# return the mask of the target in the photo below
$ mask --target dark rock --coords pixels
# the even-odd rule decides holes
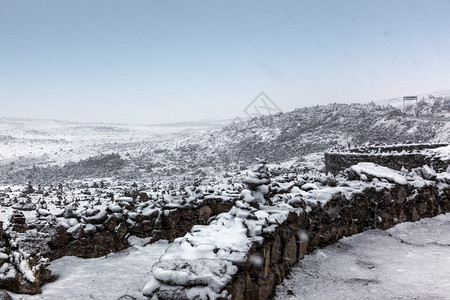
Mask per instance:
[[[191,222],[195,222],[197,219],[198,212],[197,210],[187,209],[183,209],[180,217],[181,217],[182,220],[187,220]]]
[[[91,257],[96,257],[103,256],[107,254],[115,251],[115,242],[113,237],[111,233],[107,232],[101,234],[97,234],[92,237],[89,242],[94,248],[95,249],[93,255],[88,255]]]
[[[168,211],[165,211],[162,216],[162,227],[165,229],[171,229],[175,227],[175,226],[178,222],[180,220],[181,214],[180,210],[172,210]]]
[[[203,223],[207,221],[210,217],[212,213],[212,211],[210,207],[208,206],[204,206],[199,209],[198,222]]]
[[[4,289],[15,293],[24,294],[30,294],[32,295],[42,293],[39,287],[39,283],[31,283],[25,279],[23,277],[15,268],[15,267],[7,262],[8,266],[2,265],[7,270],[6,272],[9,276],[0,278],[0,289]]]
[[[25,202],[27,203],[17,203],[13,205],[12,206],[13,209],[15,209],[23,211],[32,211],[36,209],[36,205],[30,202]]]
[[[20,233],[12,234],[19,249],[33,256],[47,256],[50,254],[51,250],[48,244],[49,235],[47,234],[38,232],[34,230],[29,230],[24,233]]]
[[[270,261],[272,264],[276,263],[280,260],[281,256],[281,241],[279,235],[276,234],[273,241],[271,249],[271,256]]]
[[[84,232],[83,228],[80,223],[78,224],[73,226],[68,229],[67,232],[73,239],[79,239],[83,237],[84,236]]]
[[[12,214],[9,219],[9,222],[12,224],[16,224],[21,225],[26,224],[26,220],[25,216],[22,212],[15,210]]]
[[[142,192],[140,193],[139,194],[139,201],[144,202],[146,202],[150,200],[150,198],[147,193],[143,192]]]
[[[272,293],[275,283],[274,277],[272,274],[268,274],[262,278],[261,277],[258,281],[258,285],[259,289],[258,299],[267,299]]]
[[[29,228],[28,224],[26,224],[26,219],[23,213],[19,211],[15,210],[9,219],[10,223],[10,226],[11,230],[16,232],[23,233]]]
[[[116,300],[136,300],[136,298],[128,295],[124,295],[120,297]]]
[[[112,232],[117,225],[117,219],[114,215],[110,215],[106,220],[104,223],[105,228],[109,231]]]
[[[50,236],[50,240],[49,243],[50,247],[54,248],[63,246],[64,245],[69,241],[69,236],[66,230],[63,226],[58,224],[57,226],[51,228],[50,233],[49,231]]]
[[[150,234],[152,232],[153,228],[153,223],[152,221],[144,220],[146,221],[139,222],[128,228],[128,230],[130,233],[138,235],[144,237],[146,233]]]
[[[291,237],[288,242],[285,246],[283,256],[283,261],[284,261],[289,265],[287,266],[291,266],[295,264],[297,260],[297,248],[295,236],[291,236]]]
[[[234,204],[230,201],[225,201],[223,202],[218,202],[214,208],[214,214],[217,215],[221,213],[230,211]]]
[[[117,239],[122,239],[126,234],[128,230],[126,223],[122,222],[115,228],[114,232]]]
[[[85,218],[86,222],[93,224],[100,224],[106,221],[106,220],[108,216],[106,210],[102,210],[93,216]]]
[[[379,165],[385,166],[392,169],[399,170],[403,168],[410,170],[416,168],[420,168],[424,165],[430,166],[436,170],[441,171],[445,171],[450,162],[424,154],[412,152],[416,150],[430,149],[445,146],[448,144],[415,144],[413,145],[390,146],[376,149],[370,148],[360,151],[355,150],[353,151],[334,153],[325,153],[325,163],[326,171],[336,175],[340,172],[360,162],[373,162]],[[371,153],[372,150],[381,150],[377,153]],[[351,173],[351,180],[356,179]],[[398,154],[403,151],[406,151],[400,155]]]

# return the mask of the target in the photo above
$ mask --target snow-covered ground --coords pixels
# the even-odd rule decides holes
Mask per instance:
[[[450,292],[450,213],[427,219],[423,219],[417,222],[400,224],[387,231],[372,230],[343,239],[336,244],[316,251],[308,255],[294,267],[290,275],[277,289],[275,299],[448,299]],[[54,274],[60,276],[55,282],[46,284],[43,288],[43,294],[34,296],[11,294],[14,299],[120,299],[146,299],[142,294],[142,289],[151,272],[151,267],[167,249],[169,243],[161,241],[144,247],[136,246],[121,252],[98,258],[86,259],[67,257],[52,262],[51,269]]]
[[[150,274],[152,265],[157,262],[159,258],[165,251],[169,244],[165,241],[160,241],[143,247],[139,246],[135,246],[126,250],[117,253],[113,253],[103,257],[90,259],[85,259],[74,257],[66,257],[53,261],[50,268],[53,274],[58,276],[57,280],[51,283],[46,284],[42,289],[43,293],[36,296],[12,294],[13,299],[43,299],[47,300],[80,299],[112,300],[113,299],[148,299],[142,295],[142,288],[145,284]]]
[[[334,245],[315,251],[307,256],[293,268],[288,278],[278,287],[275,299],[450,299],[450,213],[432,218],[424,219],[417,222],[400,224],[386,231],[372,230],[350,237],[343,239]]]
[[[31,164],[54,165],[61,165],[68,162],[73,162],[103,153],[115,152],[132,155],[140,152],[169,144],[174,147],[182,140],[187,137],[191,137],[197,133],[203,134],[209,130],[220,128],[223,124],[219,122],[206,122],[157,125],[135,125],[123,124],[79,123],[49,120],[18,119],[10,118],[0,118],[0,165],[8,164],[19,159],[28,159]]]

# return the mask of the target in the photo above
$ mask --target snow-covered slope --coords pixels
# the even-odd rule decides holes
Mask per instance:
[[[269,117],[264,117],[251,120],[249,122],[230,125],[222,130],[222,134],[210,140],[219,144],[217,152],[224,157],[232,161],[243,160],[250,162],[255,156],[271,161],[279,162],[290,159],[295,156],[302,156],[309,153],[322,151],[334,147],[368,143],[377,143],[434,142],[447,142],[449,137],[448,122],[431,118],[430,116],[442,117],[450,114],[450,98],[446,99],[420,102],[422,115],[429,118],[419,119],[415,113],[415,109],[406,112],[391,106],[383,106],[372,104],[333,104],[303,108],[290,112]]]
[[[133,178],[146,176],[153,169],[159,172],[170,172],[169,168],[176,164],[178,158],[183,151],[180,147],[184,141],[203,135],[222,126],[221,122],[204,122],[147,126],[143,125],[108,124],[86,124],[46,120],[14,119],[0,118],[0,180],[6,183],[13,182],[23,183],[29,180],[37,183],[50,181],[55,182],[66,179],[81,179],[85,177],[100,177],[105,178],[113,176],[124,178],[128,176]]]
[[[318,250],[308,255],[292,269],[291,274],[277,289],[275,299],[429,299],[448,299],[450,292],[450,286],[448,280],[450,273],[450,239],[448,233],[450,229],[450,213],[429,219],[423,219],[414,223],[406,223],[400,224],[386,231],[372,230],[350,237],[344,238],[332,246]]]

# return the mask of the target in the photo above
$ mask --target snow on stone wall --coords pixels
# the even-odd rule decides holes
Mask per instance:
[[[267,299],[273,292],[275,286],[281,282],[291,266],[301,259],[307,253],[317,248],[333,244],[342,237],[355,234],[370,228],[387,229],[401,222],[412,221],[450,211],[450,183],[447,173],[439,173],[431,180],[421,177],[418,172],[400,172],[372,164],[366,163],[354,167],[354,173],[362,177],[354,181],[343,180],[335,187],[321,187],[307,192],[292,188],[272,195],[272,205],[255,208],[241,201],[237,201],[231,211],[220,215],[209,225],[195,226],[191,232],[176,241],[153,267],[153,274],[144,289],[144,295],[161,299]],[[294,197],[300,201],[291,202]]]
[[[424,165],[428,165],[438,171],[445,171],[448,167],[450,163],[450,147],[446,144],[414,144],[410,145],[385,146],[374,147],[374,146],[351,149],[347,151],[339,152],[329,152],[325,153],[325,163],[326,171],[335,175],[353,165],[363,162],[372,162],[392,169],[399,170],[403,168],[410,170]]]

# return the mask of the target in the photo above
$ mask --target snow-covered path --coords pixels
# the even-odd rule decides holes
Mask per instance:
[[[65,257],[52,262],[51,269],[54,274],[60,276],[55,282],[47,284],[43,287],[43,294],[34,296],[11,294],[14,299],[43,299],[47,300],[78,299],[114,300],[119,298],[126,299],[148,299],[143,296],[141,291],[150,275],[151,267],[165,251],[169,244],[167,241],[160,241],[153,244],[142,247],[136,246],[118,253],[109,254],[105,257],[90,259],[84,259],[73,257]],[[132,297],[124,297],[126,295]]]
[[[345,238],[336,244],[316,251],[307,256],[295,266],[287,280],[277,288],[277,293],[275,299],[450,299],[450,213],[412,223],[402,223],[387,231],[371,230],[351,237]]]

